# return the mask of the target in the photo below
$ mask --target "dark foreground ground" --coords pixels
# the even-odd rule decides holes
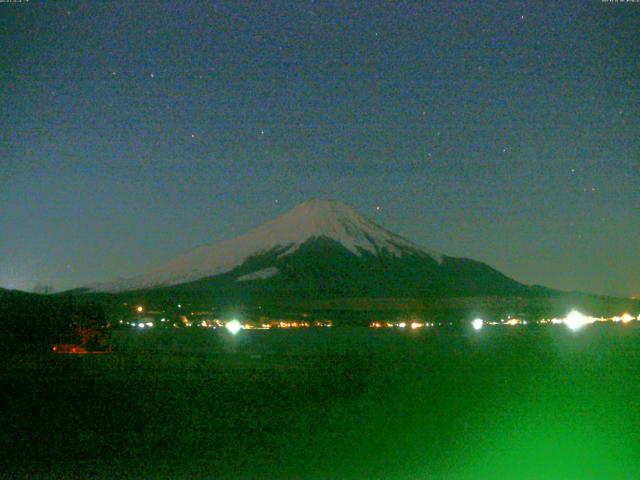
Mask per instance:
[[[7,478],[125,478],[370,479],[640,479],[640,329],[634,325],[595,325],[573,334],[562,326],[485,328],[479,332],[440,329],[422,332],[373,331],[366,329],[332,329],[295,332],[242,332],[233,339],[225,332],[124,332],[114,340],[120,351],[107,356],[6,355],[0,356],[0,435],[1,475]]]

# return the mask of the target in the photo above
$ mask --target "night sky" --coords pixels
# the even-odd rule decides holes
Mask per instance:
[[[36,283],[53,285],[57,290],[138,274],[196,246],[234,237],[311,197],[340,199],[392,230],[430,248],[449,254],[482,260],[522,282],[615,295],[640,296],[640,3],[566,2],[325,2],[319,1],[257,2],[118,2],[24,1],[0,4],[0,286],[31,290]]]

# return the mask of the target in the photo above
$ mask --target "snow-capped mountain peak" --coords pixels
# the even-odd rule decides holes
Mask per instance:
[[[358,213],[351,207],[339,201],[331,200],[312,199],[302,203],[280,216],[234,239],[210,246],[203,246],[189,252],[148,273],[130,279],[94,285],[89,288],[98,291],[119,291],[153,287],[174,285],[224,273],[238,267],[249,257],[277,250],[280,257],[293,253],[304,243],[315,238],[327,238],[339,243],[352,253],[359,256],[366,252],[376,255],[383,253],[399,256],[408,251],[430,256],[438,261],[442,260],[440,254],[422,248],[410,241],[385,229]]]
[[[362,250],[376,253],[384,248],[390,253],[398,253],[402,248],[420,249],[416,244],[381,227],[358,213],[351,207],[339,201],[331,200],[311,199],[297,206],[285,214],[257,228],[254,232],[267,235],[272,239],[271,243],[292,244],[287,253],[289,253],[310,238],[326,237],[339,242],[354,254],[360,255]]]

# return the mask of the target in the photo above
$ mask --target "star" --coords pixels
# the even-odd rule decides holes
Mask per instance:
[[[150,76],[150,78],[153,78],[151,79],[155,78],[155,74],[153,73],[151,73]]]

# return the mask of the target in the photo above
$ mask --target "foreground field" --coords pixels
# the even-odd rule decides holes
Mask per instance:
[[[244,332],[233,338],[225,332],[161,333],[128,331],[113,340],[120,350],[105,356],[7,355],[0,357],[0,379],[4,399],[0,416],[1,470],[6,477],[51,478],[303,478],[307,479],[512,478],[535,479],[640,478],[640,328],[633,325],[595,325],[573,334],[562,326],[486,328],[480,331],[375,332],[365,329],[335,329],[295,332]]]

